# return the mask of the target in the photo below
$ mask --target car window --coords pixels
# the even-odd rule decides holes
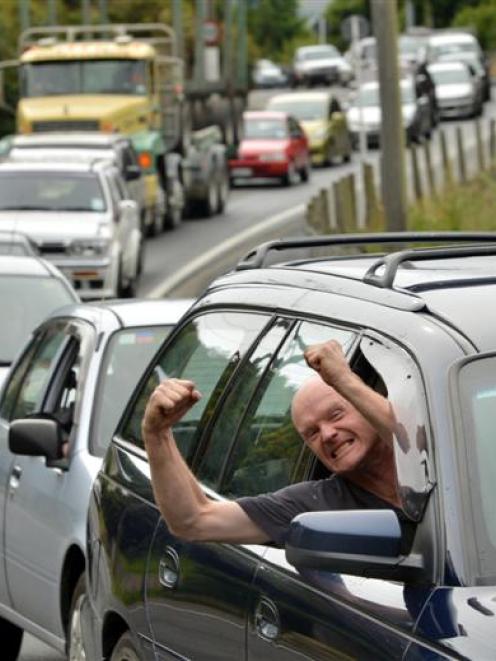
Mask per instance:
[[[209,483],[225,496],[233,498],[276,490],[290,483],[303,479],[302,471],[305,467],[301,459],[304,449],[302,441],[292,424],[290,412],[292,399],[299,386],[314,373],[307,365],[303,355],[304,350],[310,345],[332,339],[338,340],[347,351],[355,336],[350,331],[308,322],[298,322],[291,334],[276,352],[286,322],[281,321],[258,346],[250,361],[245,363],[237,375],[237,383],[226,399],[212,433],[209,445],[197,475],[200,479]],[[257,378],[255,364],[262,375],[262,379]]]
[[[11,401],[12,407],[8,415],[9,420],[25,417],[41,410],[44,396],[54,368],[66,347],[68,339],[62,326],[48,328],[38,343],[33,346],[33,351],[28,351],[16,370],[10,382],[6,396]]]
[[[122,329],[113,335],[108,343],[100,371],[98,389],[95,399],[96,403],[92,418],[92,431],[90,437],[90,451],[97,456],[102,456],[110,440],[120,418],[137,382],[170,330],[170,326],[150,327],[130,328]]]
[[[143,449],[141,434],[141,423],[148,398],[160,381],[168,377],[183,378],[193,380],[203,397],[181,420],[174,428],[174,434],[181,452],[187,459],[195,445],[195,438],[200,436],[217,403],[234,371],[253,342],[268,322],[268,316],[260,314],[252,314],[226,311],[201,315],[192,320],[173,337],[172,341],[153,363],[132,407],[131,412],[124,424],[121,436],[125,440]]]
[[[455,409],[460,415],[462,424],[459,442],[461,467],[467,471],[468,477],[466,482],[470,512],[470,517],[475,529],[477,553],[477,575],[480,582],[492,582],[496,571],[496,518],[494,514],[494,487],[496,480],[496,458],[494,425],[496,405],[496,357],[493,355],[472,360],[461,368],[458,377],[459,401],[455,402]]]

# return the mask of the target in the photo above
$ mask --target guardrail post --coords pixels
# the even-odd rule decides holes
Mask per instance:
[[[374,174],[374,166],[362,160],[362,169],[363,189],[365,197],[365,229],[370,229],[376,220],[379,210],[379,206],[377,198],[377,192],[375,187]]]
[[[491,118],[489,124],[489,149],[491,163],[495,161],[496,155],[496,120],[493,118]]]
[[[459,179],[461,183],[466,183],[467,179],[467,174],[465,156],[463,141],[463,136],[461,127],[456,127],[456,135],[457,149],[459,168]]]
[[[422,199],[423,194],[418,162],[417,146],[413,142],[410,146],[411,163],[412,169],[413,184],[413,188],[415,200],[419,200]]]
[[[344,177],[334,183],[334,187],[336,200],[337,220],[338,224],[345,233],[354,231],[356,227],[354,212],[354,202],[353,200],[349,177]]]
[[[482,138],[481,123],[479,119],[474,122],[475,128],[476,142],[477,150],[477,154],[479,169],[482,172],[485,168],[485,160],[484,155]]]
[[[312,197],[307,203],[306,212],[306,223],[311,229],[316,230],[316,216],[315,218],[316,210],[316,198]]]
[[[432,165],[431,150],[430,142],[426,140],[423,144],[423,149],[425,158],[426,166],[426,171],[428,179],[431,195],[433,198],[437,195],[436,189],[434,173]]]
[[[446,135],[445,130],[440,129],[439,134],[440,138],[441,154],[442,164],[443,166],[444,184],[450,187],[453,183],[453,172],[452,163],[448,151]]]

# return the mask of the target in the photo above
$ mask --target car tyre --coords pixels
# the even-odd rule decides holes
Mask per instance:
[[[125,632],[119,639],[110,657],[110,661],[140,661],[139,653],[133,640],[129,632]]]
[[[201,204],[202,215],[208,218],[214,215],[218,206],[218,189],[217,185],[215,181],[209,180],[206,195]]]
[[[178,204],[171,205],[169,201],[167,201],[167,208],[163,220],[163,229],[170,230],[177,228],[182,223],[183,211],[184,207]],[[184,192],[182,189],[182,183],[178,181],[175,181],[176,190],[175,191],[176,203],[178,197],[184,197]]]
[[[86,661],[86,656],[83,645],[81,626],[81,608],[86,592],[85,578],[83,573],[78,580],[72,596],[68,625],[66,648],[68,661]]]
[[[16,661],[18,658],[22,643],[24,630],[20,628],[7,620],[0,618],[0,638],[2,641],[2,658],[6,661]]]
[[[296,179],[297,173],[295,165],[293,161],[288,163],[288,168],[286,174],[282,178],[282,184],[285,186],[290,186],[294,184]]]
[[[224,212],[227,202],[229,195],[229,190],[230,186],[229,177],[227,170],[223,169],[217,184],[217,192],[216,213],[220,214]]]

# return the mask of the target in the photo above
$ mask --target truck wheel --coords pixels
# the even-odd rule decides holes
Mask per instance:
[[[226,169],[224,169],[217,184],[217,196],[216,213],[222,214],[225,209],[228,200],[230,184],[229,183],[229,177],[228,173]]]
[[[183,216],[184,206],[185,202],[183,185],[179,179],[175,179],[173,183],[174,188],[171,195],[172,199],[168,198],[166,205],[166,211],[163,218],[163,229],[170,230],[177,228],[181,223]]]
[[[215,182],[209,181],[208,186],[206,197],[202,201],[202,215],[208,218],[215,214],[218,207],[218,186]]]
[[[66,644],[68,661],[85,661],[86,657],[83,645],[81,626],[81,607],[86,591],[84,574],[82,574],[78,580],[72,597],[70,610]]]
[[[0,638],[2,641],[2,658],[6,661],[17,661],[22,643],[23,634],[23,630],[10,622],[0,617]]]
[[[110,661],[140,661],[139,653],[129,632],[125,632],[119,639],[114,649],[110,658]]]

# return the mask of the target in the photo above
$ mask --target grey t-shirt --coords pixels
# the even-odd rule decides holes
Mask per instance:
[[[295,516],[301,513],[311,511],[354,510],[359,509],[392,509],[399,515],[400,521],[405,520],[405,515],[388,503],[371,493],[338,476],[334,475],[326,479],[303,482],[291,485],[273,493],[265,494],[257,496],[240,498],[236,501],[255,524],[266,533],[270,540],[279,546],[284,546],[290,523]]]

